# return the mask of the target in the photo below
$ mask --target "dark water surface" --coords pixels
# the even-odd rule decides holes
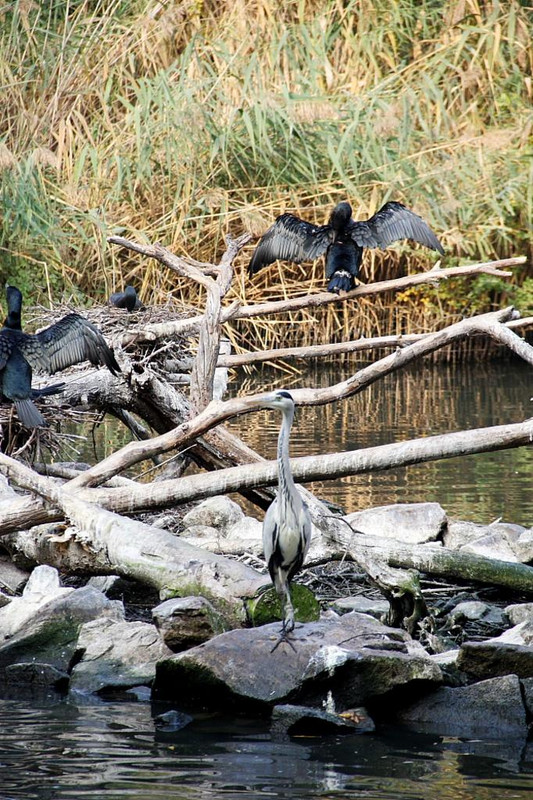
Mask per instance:
[[[433,364],[392,374],[355,396],[334,405],[298,409],[291,437],[291,456],[298,456],[349,450],[461,430],[520,422],[533,417],[533,370],[521,361],[455,365]],[[487,524],[499,518],[529,527],[533,525],[533,447],[524,448],[455,458],[308,485],[311,490],[351,511],[390,503],[432,501],[439,502],[449,515]],[[341,367],[306,370],[296,377],[268,369],[258,370],[248,381],[230,386],[231,393],[289,388],[328,386],[345,379],[359,367],[346,364]],[[233,430],[265,457],[274,458],[280,420],[276,412],[266,411],[239,419],[232,424]]]
[[[165,800],[169,798],[303,798],[365,798],[369,800],[445,800],[529,798],[533,796],[533,753],[522,741],[480,742],[386,730],[378,734],[275,742],[271,741],[266,726],[256,721],[215,718],[196,722],[176,734],[156,732],[149,705],[126,703],[76,707],[67,703],[43,706],[0,700],[0,797],[4,800],[82,800]]]

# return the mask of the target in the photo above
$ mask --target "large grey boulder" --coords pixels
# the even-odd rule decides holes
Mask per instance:
[[[83,692],[90,693],[112,688],[126,688],[141,684],[151,684],[155,675],[155,667],[158,660],[170,655],[172,651],[164,644],[154,625],[141,622],[129,622],[100,618],[87,623],[81,627],[77,644],[75,657],[80,659],[71,671],[70,692]]]
[[[411,640],[407,633],[386,626],[367,615],[352,613],[339,617],[330,611],[320,621],[297,626],[290,643],[282,642],[273,650],[279,638],[280,627],[278,623],[251,629],[237,629],[223,634],[189,651],[175,655],[158,663],[154,688],[154,698],[175,701],[179,707],[216,709],[231,707],[265,707],[288,702],[320,707],[325,704],[337,711],[359,706],[400,686],[413,687],[441,683],[441,671],[429,658],[421,646]]]
[[[517,737],[526,739],[528,730],[526,712],[522,698],[520,683],[515,674],[487,680],[468,686],[454,688],[442,687],[424,698],[417,701],[399,714],[400,721],[413,725],[421,730],[447,736],[499,738]]]
[[[398,504],[376,507],[349,514],[345,518],[353,528],[366,534],[412,544],[419,544],[432,541],[437,541],[442,535],[447,523],[446,513],[438,503],[428,502],[426,503]]]
[[[492,638],[481,642],[465,642],[460,649],[457,664],[460,670],[478,679],[513,674],[521,678],[533,677],[533,621],[526,621],[504,632],[501,636]]]
[[[38,567],[32,574],[21,598],[16,598],[7,606],[0,610],[0,679],[6,681],[6,668],[14,664],[39,662],[54,667],[61,672],[67,672],[76,647],[79,630],[84,623],[100,616],[108,616],[115,619],[123,619],[124,610],[121,602],[108,600],[102,593],[91,587],[76,589],[64,589],[60,587],[57,572],[51,568]]]
[[[225,630],[225,625],[222,617],[208,600],[202,597],[171,598],[152,609],[152,617],[156,626],[166,645],[174,652],[184,650],[202,643]]]

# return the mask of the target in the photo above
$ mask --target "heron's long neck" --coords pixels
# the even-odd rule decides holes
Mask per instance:
[[[287,493],[284,489],[289,490],[295,486],[290,467],[289,456],[289,439],[291,427],[294,416],[294,409],[283,412],[283,420],[278,439],[278,451],[277,449],[278,463],[279,491],[278,496],[281,498],[290,495],[290,491]]]

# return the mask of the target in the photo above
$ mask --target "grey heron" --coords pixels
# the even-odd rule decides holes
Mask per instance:
[[[277,593],[281,599],[283,610],[283,621],[281,641],[286,640],[287,636],[294,628],[294,612],[290,592],[290,581],[301,568],[309,547],[311,536],[311,521],[309,512],[294,483],[289,460],[289,437],[294,415],[294,400],[288,391],[280,390],[269,395],[264,403],[265,408],[276,409],[282,411],[282,422],[279,434],[277,450],[278,480],[278,489],[276,497],[267,510],[263,524],[263,543],[265,560]]]
[[[37,427],[46,425],[45,420],[32,401],[35,397],[60,391],[64,384],[59,384],[39,390],[31,390],[32,369],[40,369],[51,374],[81,361],[87,360],[96,365],[105,365],[114,374],[120,373],[120,367],[100,331],[84,317],[74,313],[68,314],[55,323],[36,334],[23,333],[21,325],[22,295],[18,288],[8,285],[6,292],[8,314],[0,331],[0,398],[14,403],[21,422],[27,427]]]
[[[297,262],[315,259],[326,253],[326,276],[329,280],[327,290],[336,294],[353,289],[358,274],[364,248],[386,248],[389,244],[402,239],[411,239],[443,254],[444,250],[433,232],[423,219],[399,202],[388,202],[369,219],[360,221],[352,220],[352,206],[347,202],[340,202],[333,210],[327,224],[318,226],[289,213],[281,214],[261,238],[253,254],[248,267],[250,277],[262,268],[278,259]]]

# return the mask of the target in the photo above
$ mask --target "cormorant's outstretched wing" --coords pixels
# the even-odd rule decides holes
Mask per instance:
[[[317,226],[288,213],[278,217],[274,223],[261,238],[253,254],[248,267],[248,272],[250,276],[277,259],[298,262],[316,259],[325,252],[334,238],[334,232],[330,225]]]
[[[435,235],[425,221],[412,211],[400,203],[394,202],[388,202],[367,221],[351,221],[349,225],[349,233],[351,237],[359,246],[373,248],[377,247],[384,248],[395,241],[403,239],[410,239],[438,252],[444,254],[442,246]]]
[[[120,368],[112,352],[98,328],[80,315],[72,313],[67,315],[54,324],[34,335],[23,335],[18,343],[19,348],[33,368],[41,369],[51,374],[77,363],[87,360],[96,365],[104,365],[114,374],[120,374]]]

